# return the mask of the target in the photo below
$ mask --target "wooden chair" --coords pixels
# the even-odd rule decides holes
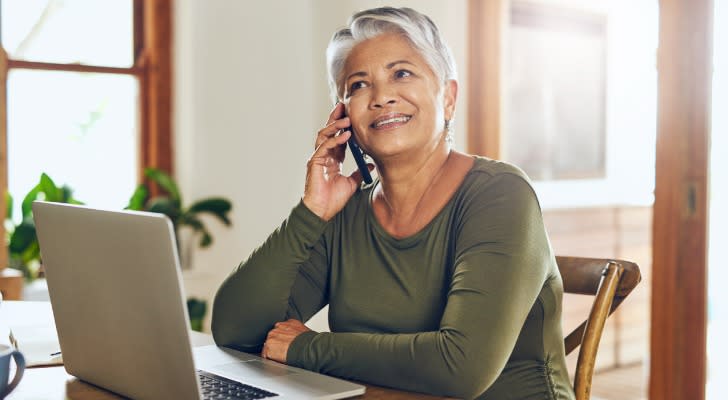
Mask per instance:
[[[595,296],[588,319],[565,337],[565,350],[567,355],[581,344],[574,379],[574,388],[577,400],[586,400],[590,398],[591,386],[597,352],[604,326],[607,318],[636,286],[642,278],[637,264],[628,261],[597,258],[590,258],[557,256],[556,259],[563,281],[565,293],[591,295]]]

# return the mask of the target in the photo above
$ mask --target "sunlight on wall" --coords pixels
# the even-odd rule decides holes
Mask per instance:
[[[728,234],[728,211],[725,206],[728,201],[728,161],[725,156],[728,152],[728,139],[726,135],[728,128],[728,118],[725,112],[728,101],[728,50],[728,31],[725,24],[728,20],[728,4],[724,1],[715,1],[714,25],[714,71],[712,91],[711,163],[710,168],[710,207],[708,273],[708,341],[707,346],[708,372],[706,392],[706,399],[724,399],[728,397],[728,382],[724,379],[728,370],[728,362],[725,357],[728,352],[728,346],[725,340],[728,335],[728,292],[722,287],[728,280],[728,270],[725,266],[725,261],[728,256],[728,249],[724,243]]]

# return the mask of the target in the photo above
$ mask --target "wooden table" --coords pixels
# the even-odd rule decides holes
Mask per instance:
[[[113,393],[84,382],[67,373],[62,366],[27,368],[20,383],[12,393],[5,400],[29,400],[33,399],[44,400],[82,400],[97,399],[101,400],[110,399],[116,400],[124,398]],[[35,321],[52,321],[52,312],[49,302],[3,301],[0,305],[0,343],[9,344],[8,334],[10,324],[29,324]],[[387,399],[394,400],[417,399],[437,399],[437,397],[383,388],[367,384],[366,394],[357,398],[365,399]],[[201,345],[213,343],[211,335],[192,332],[191,339],[194,345]]]

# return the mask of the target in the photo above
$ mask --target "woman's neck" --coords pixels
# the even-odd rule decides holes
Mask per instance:
[[[448,144],[443,144],[430,153],[416,160],[393,160],[381,162],[378,166],[378,172],[380,176],[380,184],[375,190],[374,197],[376,213],[383,225],[389,225],[394,232],[401,231],[407,231],[423,209],[427,209],[429,193],[434,190],[447,167],[452,151]]]

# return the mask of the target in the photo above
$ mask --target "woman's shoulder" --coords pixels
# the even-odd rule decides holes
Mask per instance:
[[[470,174],[483,179],[488,179],[486,178],[507,174],[513,175],[522,179],[530,183],[530,180],[525,172],[515,165],[504,161],[489,158],[482,156],[472,156],[474,159],[474,163],[472,168]]]
[[[511,207],[538,205],[538,201],[535,191],[527,174],[520,168],[510,163],[481,156],[473,156],[474,163],[461,187],[460,196],[461,204],[473,202],[483,205],[495,202],[499,203],[503,202],[510,203]]]

